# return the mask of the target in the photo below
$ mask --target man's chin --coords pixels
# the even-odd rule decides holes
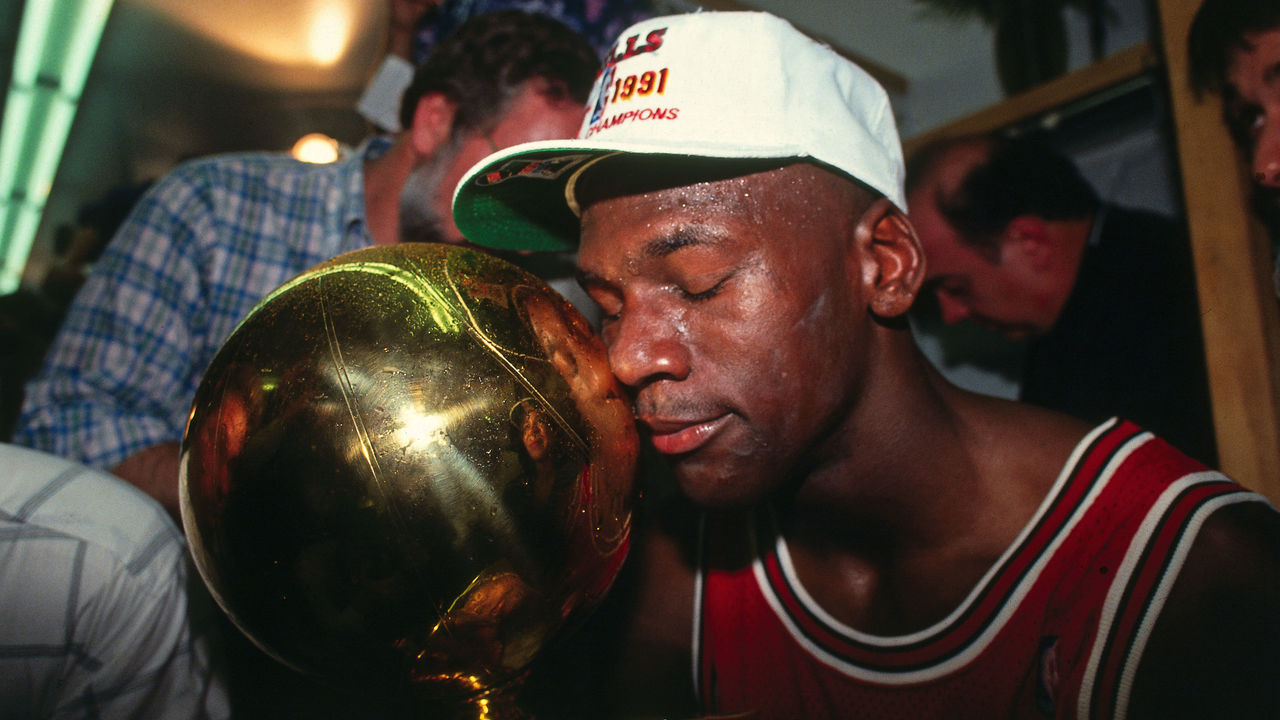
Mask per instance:
[[[770,488],[763,488],[744,475],[724,472],[722,468],[708,468],[689,458],[673,461],[672,470],[682,494],[695,505],[709,509],[737,509],[751,507],[767,499]]]

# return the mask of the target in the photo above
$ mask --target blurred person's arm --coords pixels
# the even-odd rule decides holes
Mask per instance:
[[[442,0],[390,0],[391,16],[388,31],[387,54],[412,62],[412,44],[420,22],[427,11],[440,4]]]

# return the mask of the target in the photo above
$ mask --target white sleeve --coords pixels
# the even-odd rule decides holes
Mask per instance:
[[[123,480],[45,453],[0,443],[0,592],[0,718],[31,717],[65,720],[92,717],[104,720],[158,720],[165,718],[225,720],[230,712],[212,599],[194,582],[182,533],[157,502]]]

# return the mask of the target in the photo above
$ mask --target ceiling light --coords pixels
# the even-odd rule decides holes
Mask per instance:
[[[347,48],[350,38],[350,28],[352,24],[349,9],[337,4],[323,4],[316,8],[310,22],[307,44],[311,60],[323,66],[331,66],[339,60]]]
[[[335,162],[340,157],[340,147],[337,140],[321,133],[310,133],[301,138],[292,146],[291,153],[295,159],[305,162],[320,164]]]

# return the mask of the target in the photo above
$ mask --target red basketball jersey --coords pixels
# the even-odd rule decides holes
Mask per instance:
[[[705,712],[755,718],[1033,718],[1122,718],[1133,676],[1154,622],[1201,524],[1217,508],[1240,501],[1267,501],[1196,463],[1132,424],[1112,420],[1083,438],[1033,518],[958,608],[934,626],[900,637],[873,636],[842,624],[817,605],[797,580],[785,543],[766,512],[731,538],[727,526],[703,528],[693,642],[696,689]],[[723,543],[751,543],[753,560],[736,569],[717,569],[706,562]]]

